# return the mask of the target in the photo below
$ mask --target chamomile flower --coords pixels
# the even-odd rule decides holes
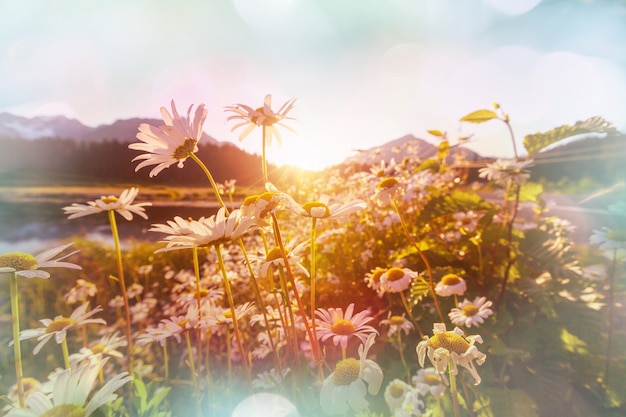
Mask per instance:
[[[416,375],[412,377],[412,382],[419,393],[422,396],[429,394],[433,395],[435,397],[442,397],[446,390],[448,383],[446,375],[438,373],[434,367],[419,369]]]
[[[38,391],[29,396],[26,400],[26,408],[13,408],[5,416],[10,417],[34,417],[67,416],[88,417],[105,404],[112,402],[118,397],[114,392],[133,379],[126,371],[112,377],[100,388],[90,396],[99,373],[106,361],[105,359],[94,363],[87,362],[76,368],[70,368],[62,371],[56,379],[50,396]]]
[[[86,205],[84,204],[73,203],[72,205],[64,207],[63,210],[68,215],[68,219],[73,219],[103,212],[114,211],[118,213],[128,221],[132,220],[134,214],[138,215],[146,219],[148,218],[145,212],[144,206],[151,206],[151,202],[145,202],[136,204],[132,204],[139,192],[138,188],[132,187],[132,188],[123,190],[119,197],[111,195],[104,196],[94,201],[88,201]]]
[[[107,324],[105,320],[100,318],[89,318],[102,311],[102,307],[98,306],[90,311],[86,311],[90,302],[86,302],[78,307],[71,313],[70,317],[56,316],[53,320],[45,318],[39,321],[44,327],[24,330],[20,332],[20,340],[24,340],[37,338],[38,343],[32,353],[37,354],[41,349],[53,336],[57,344],[61,344],[66,336],[67,330],[89,324]]]
[[[202,127],[208,112],[202,103],[196,109],[193,118],[191,117],[192,105],[188,108],[186,117],[181,117],[178,113],[173,99],[171,103],[173,116],[162,106],[161,114],[165,124],[157,127],[144,123],[139,126],[139,132],[136,136],[141,142],[128,145],[130,149],[147,152],[135,157],[132,161],[143,161],[136,166],[135,171],[147,166],[156,165],[149,174],[150,178],[156,176],[164,169],[176,163],[178,167],[182,168],[185,161],[189,156],[198,151],[197,144],[203,135]]]
[[[275,137],[280,146],[283,143],[279,132],[276,126],[280,126],[293,132],[293,129],[283,123],[284,120],[294,119],[287,114],[293,109],[296,100],[292,99],[286,102],[276,111],[272,110],[271,105],[271,94],[266,94],[263,106],[255,109],[247,105],[238,103],[234,105],[225,107],[225,111],[235,113],[228,117],[227,121],[235,120],[240,122],[232,127],[231,132],[241,127],[245,127],[239,137],[240,142],[255,129],[254,128],[259,126],[269,130],[270,134],[267,140],[267,145],[271,146],[272,137]]]
[[[334,371],[323,381],[320,393],[320,405],[325,413],[331,415],[347,415],[349,409],[358,412],[368,408],[369,402],[365,399],[366,393],[376,395],[380,389],[383,378],[382,368],[375,362],[367,358],[368,351],[375,342],[375,335],[371,333],[363,344],[358,347],[359,359],[351,358],[346,358],[337,363]]]
[[[409,335],[407,334],[414,329],[414,325],[406,318],[404,313],[400,316],[391,314],[390,310],[386,319],[380,321],[380,325],[389,326],[387,337],[391,337],[395,335],[399,332],[403,331],[405,335]]]
[[[480,384],[481,380],[473,361],[476,360],[477,365],[482,365],[486,359],[486,355],[480,352],[475,345],[476,342],[482,343],[482,337],[478,335],[465,336],[463,331],[457,327],[452,331],[447,331],[444,323],[435,323],[433,329],[433,337],[424,336],[423,340],[417,345],[416,350],[420,366],[424,366],[425,357],[428,356],[435,369],[441,374],[445,372],[451,364],[455,376],[458,372],[457,364],[468,369],[475,381],[475,385]]]
[[[185,227],[183,233],[178,233],[184,228],[174,230],[176,233],[166,236],[162,242],[167,244],[165,248],[158,249],[156,252],[161,252],[180,249],[218,245],[236,239],[246,233],[255,223],[253,218],[241,215],[240,210],[234,210],[230,214],[226,215],[226,209],[222,207],[217,214],[207,218],[201,218],[198,220],[191,220]],[[154,225],[151,231],[163,231],[168,227],[163,225]],[[183,223],[177,222],[177,226]]]
[[[382,277],[387,270],[383,268],[377,267],[365,274],[365,281],[368,287],[378,293],[378,295],[382,297],[384,290],[381,284]]]
[[[343,350],[347,349],[348,340],[352,337],[357,337],[364,344],[369,335],[374,333],[378,334],[377,330],[371,326],[366,324],[373,320],[369,315],[369,311],[365,310],[353,315],[354,309],[354,303],[350,303],[345,312],[340,308],[332,308],[326,309],[320,308],[315,311],[316,316],[321,320],[316,322],[316,330],[317,338],[323,342],[328,339],[332,339],[334,345],[340,345]]]
[[[62,262],[62,260],[78,252],[77,250],[56,259],[51,259],[72,245],[72,243],[68,244],[59,246],[45,251],[37,255],[18,252],[7,253],[0,256],[0,267],[6,267],[15,269],[18,276],[26,278],[41,278],[46,279],[50,277],[49,272],[39,269],[57,267],[82,270],[81,266],[67,262]]]
[[[494,181],[497,184],[503,186],[510,182],[519,185],[523,184],[530,178],[530,174],[527,169],[535,163],[532,159],[524,160],[526,161],[512,159],[497,159],[495,162],[487,164],[486,167],[479,169],[479,177]]]
[[[452,323],[456,325],[461,325],[466,327],[477,326],[483,323],[486,318],[493,314],[493,311],[489,308],[493,304],[492,301],[487,301],[486,297],[476,297],[472,302],[466,299],[459,304],[458,308],[452,308],[448,315]]]
[[[403,402],[406,395],[412,388],[409,384],[401,380],[396,378],[388,383],[385,389],[384,394],[384,398],[387,405],[391,413],[395,413],[395,410],[401,407]]]
[[[248,255],[250,261],[256,265],[256,275],[259,277],[266,277],[269,271],[277,269],[277,267],[286,265],[285,264],[280,247],[274,247],[259,256],[251,255],[253,254]],[[308,277],[309,276],[309,272],[302,264],[303,259],[301,254],[308,245],[308,241],[304,241],[298,244],[295,239],[288,242],[284,247],[289,264],[294,266],[296,268],[303,274]]]
[[[385,292],[395,293],[404,291],[409,288],[413,279],[417,277],[417,273],[407,268],[402,268],[394,267],[387,270],[382,276],[380,280],[380,285]]]
[[[464,279],[455,274],[447,274],[442,277],[441,281],[436,284],[435,289],[436,294],[443,297],[447,297],[453,295],[463,295],[467,288],[466,283]]]

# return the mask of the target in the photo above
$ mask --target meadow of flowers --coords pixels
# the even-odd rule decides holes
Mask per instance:
[[[575,226],[552,215],[542,198],[542,186],[529,180],[535,152],[576,133],[611,131],[612,127],[598,118],[526,137],[527,156],[519,158],[508,116],[498,105],[468,114],[460,120],[469,123],[502,123],[504,140],[511,140],[515,158],[492,161],[479,169],[479,181],[468,181],[467,160],[450,160],[452,141],[445,132],[429,131],[441,141],[435,158],[422,159],[414,143],[398,150],[399,160],[376,161],[361,169],[353,167],[329,169],[297,180],[273,179],[266,162],[266,150],[291,120],[296,100],[290,100],[274,111],[269,94],[261,107],[236,104],[224,109],[241,139],[261,130],[263,189],[234,204],[235,182],[217,183],[196,151],[208,110],[202,104],[179,115],[174,102],[162,110],[163,126],[138,125],[137,142],[128,146],[138,152],[136,170],[150,168],[150,178],[193,162],[201,167],[220,207],[216,214],[195,219],[176,216],[149,229],[161,242],[124,244],[124,223],[145,214],[149,202],[135,202],[141,191],[131,186],[119,195],[70,204],[63,210],[73,222],[85,216],[108,216],[113,246],[78,238],[37,254],[14,252],[0,255],[3,318],[0,386],[5,394],[1,412],[10,417],[35,416],[386,416],[623,416],[626,411],[626,385],[620,381],[626,367],[624,252],[626,233],[618,227],[595,230],[587,245],[575,245],[569,236]],[[626,214],[626,204],[608,207],[621,225]]]

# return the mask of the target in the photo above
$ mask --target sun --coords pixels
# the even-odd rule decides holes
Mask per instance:
[[[267,158],[270,163],[280,166],[294,166],[306,170],[318,171],[341,162],[341,158],[336,155],[331,154],[325,146],[320,143],[309,140],[301,136],[293,136],[295,137],[283,138],[282,146],[273,143],[272,146],[267,148]]]

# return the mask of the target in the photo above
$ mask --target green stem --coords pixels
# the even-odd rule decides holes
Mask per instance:
[[[402,342],[401,339],[401,330],[397,330],[396,335],[397,333],[397,343],[401,361],[405,370],[407,379],[406,382],[411,385],[411,374],[404,355]]]
[[[198,376],[195,368],[195,364],[191,342],[190,337],[190,332],[185,329],[185,339],[188,352],[188,365],[190,369],[192,377],[194,388],[194,397],[196,401],[196,412],[198,416],[201,416],[200,407],[200,398],[199,391]]]
[[[320,373],[320,378],[322,375],[322,365],[323,361],[318,341],[314,336],[308,319],[305,312],[304,306],[297,290],[296,282],[287,257],[286,251],[283,244],[281,234],[275,214],[271,213],[276,240],[281,251],[281,253],[285,266],[286,272],[292,286],[300,314],[301,314],[305,327],[308,336],[312,347],[312,351],[315,361],[318,365]]]
[[[69,352],[67,343],[67,339],[68,338],[64,337],[61,343],[64,362],[65,369],[69,369],[71,367],[69,357]]]
[[[24,408],[25,404],[23,380],[22,357],[21,352],[19,314],[18,287],[16,269],[3,266],[0,270],[0,274],[4,276],[9,275],[10,287],[11,306],[13,330],[14,356],[16,379],[16,383],[20,408]]]
[[[448,361],[448,367],[450,382],[450,389],[451,399],[453,404],[454,414],[455,417],[459,417],[460,415],[456,382],[456,376],[453,371],[454,367],[452,361]]]
[[[215,245],[216,252],[221,273],[223,278],[225,289],[229,303],[231,315],[233,322],[233,328],[242,359],[242,362],[246,371],[248,378],[250,378],[250,370],[247,355],[244,348],[241,335],[239,330],[232,291],[228,278],[223,258],[221,253],[221,249],[219,245]]]
[[[315,311],[316,307],[316,224],[317,218],[312,217],[311,231],[310,250],[310,308],[311,324],[314,340],[317,340],[316,327]]]
[[[131,329],[130,310],[124,275],[121,248],[118,229],[117,227],[114,210],[109,210],[108,215],[114,241],[116,254],[116,258],[120,288],[124,304],[125,322],[125,334],[127,341],[127,360],[128,372],[132,374],[132,348]]]
[[[200,273],[199,268],[198,247],[194,246],[192,249],[193,259],[193,263],[196,286],[196,296],[198,312],[197,315],[198,322],[197,329],[198,339],[197,344],[198,354],[200,359],[203,351],[202,342],[202,323],[201,292]]]
[[[423,338],[424,334],[416,319],[415,319],[413,315],[412,310],[408,304],[408,301],[407,301],[403,291],[399,293],[401,300],[401,301],[411,321],[414,325],[418,331],[420,338]]]
[[[613,256],[610,268],[608,272],[608,294],[607,299],[608,315],[607,343],[606,347],[605,360],[604,380],[607,404],[610,402],[609,395],[610,382],[609,380],[611,365],[613,331],[614,311],[614,280],[617,256],[617,249],[614,249]]]
[[[395,210],[399,217],[401,225],[406,236],[412,246],[414,246],[426,267],[429,278],[429,282],[436,310],[442,323],[445,323],[445,319],[442,313],[435,290],[434,278],[433,277],[431,265],[426,257],[423,253],[418,244],[413,240],[403,217],[395,200],[391,197],[391,202]]]
[[[269,181],[267,168],[266,149],[268,127],[267,126],[263,126],[262,131],[262,171],[264,182],[265,184]]]
[[[220,206],[224,208],[226,212],[226,215],[228,215],[229,211],[222,198],[217,187],[217,185],[212,176],[210,172],[206,166],[194,153],[189,153],[189,157],[197,163],[205,174],[209,181],[213,190],[214,194],[217,199]]]
[[[162,346],[163,348],[163,352],[164,372],[164,380],[166,384],[169,379],[169,359],[167,347],[167,341],[165,341]]]

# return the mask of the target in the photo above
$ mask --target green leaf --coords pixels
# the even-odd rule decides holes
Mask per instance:
[[[468,114],[460,119],[461,121],[473,123],[482,123],[499,117],[494,111],[484,109],[482,110],[478,110]]]
[[[445,135],[445,133],[444,133],[439,130],[428,130],[426,131],[432,135],[440,137],[444,137]]]
[[[613,133],[617,132],[616,128],[610,123],[600,117],[596,116],[583,121],[577,121],[573,126],[567,125],[563,125],[546,132],[526,135],[524,139],[524,145],[530,156],[531,156],[548,146],[559,141],[576,135],[588,133]]]
[[[430,290],[430,286],[428,282],[426,282],[422,277],[417,277],[413,282],[411,286],[410,291],[409,300],[410,304],[415,305],[419,303],[425,296],[427,296]]]
[[[440,161],[444,161],[447,156],[450,150],[450,146],[448,141],[444,140],[438,145],[437,158]]]

